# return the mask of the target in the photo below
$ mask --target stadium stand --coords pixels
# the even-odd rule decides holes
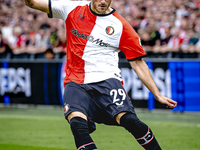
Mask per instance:
[[[177,1],[169,0],[112,0],[112,7],[116,9],[133,27],[139,35],[141,39],[141,43],[147,53],[149,58],[200,58],[200,0],[175,0]],[[66,44],[64,26],[65,26],[63,21],[58,19],[48,19],[46,14],[25,6],[23,0],[0,0],[0,44],[0,59],[61,59],[65,57],[65,50]],[[124,54],[120,53],[120,58],[124,58]]]

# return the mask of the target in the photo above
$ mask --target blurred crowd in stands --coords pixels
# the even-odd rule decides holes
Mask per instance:
[[[200,58],[200,0],[112,0],[111,6],[117,10],[133,27],[140,37],[142,45],[147,53],[148,57],[155,58]],[[56,19],[49,19],[46,13],[30,8],[24,5],[24,0],[0,0],[0,59],[11,58],[26,58],[30,59],[41,58],[45,58],[49,59],[56,58],[65,58],[66,40],[64,20]],[[124,58],[123,53],[120,53],[119,57]]]

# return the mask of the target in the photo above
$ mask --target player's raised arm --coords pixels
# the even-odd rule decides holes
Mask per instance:
[[[34,9],[40,10],[44,12],[49,13],[48,2],[49,4],[48,0],[24,0],[26,5]]]
[[[143,59],[137,59],[139,60],[131,61],[130,62],[131,66],[134,70],[135,71],[139,78],[143,83],[152,93],[158,101],[162,104],[164,104],[168,106],[166,107],[172,109],[175,108],[177,106],[177,102],[173,101],[173,100],[162,95],[160,93],[151,75],[148,67],[144,61]]]

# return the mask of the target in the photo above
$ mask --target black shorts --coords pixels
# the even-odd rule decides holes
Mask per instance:
[[[94,122],[99,123],[103,123],[107,125],[118,125],[115,118],[118,113],[123,112],[128,112],[135,113],[134,108],[129,97],[126,92],[120,81],[116,79],[112,78],[101,82],[86,84],[79,84],[71,82],[67,83],[65,87],[63,100],[64,106],[64,111],[65,119],[71,112],[76,111],[81,112],[87,116],[90,129],[92,129],[90,131],[94,130],[95,128]]]

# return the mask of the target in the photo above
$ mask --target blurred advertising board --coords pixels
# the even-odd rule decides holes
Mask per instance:
[[[5,103],[5,97],[9,97],[10,103],[13,104],[32,104],[39,105],[37,104],[46,105],[63,105],[62,101],[62,97],[64,89],[63,81],[65,76],[65,62],[56,61],[50,62],[15,62],[11,61],[9,62],[1,62],[0,69],[0,103]],[[157,62],[147,61],[147,65],[148,65],[153,78],[159,89],[162,94],[177,101],[179,105],[174,111],[200,111],[200,62],[196,61],[178,62],[180,61],[161,62]],[[122,78],[124,82],[124,86],[131,99],[133,103],[136,108],[149,108],[149,102],[152,102],[152,108],[160,108],[165,109],[165,106],[156,101],[151,94],[148,89],[144,86],[135,73],[131,68],[128,62],[120,62],[119,65],[121,72]]]

